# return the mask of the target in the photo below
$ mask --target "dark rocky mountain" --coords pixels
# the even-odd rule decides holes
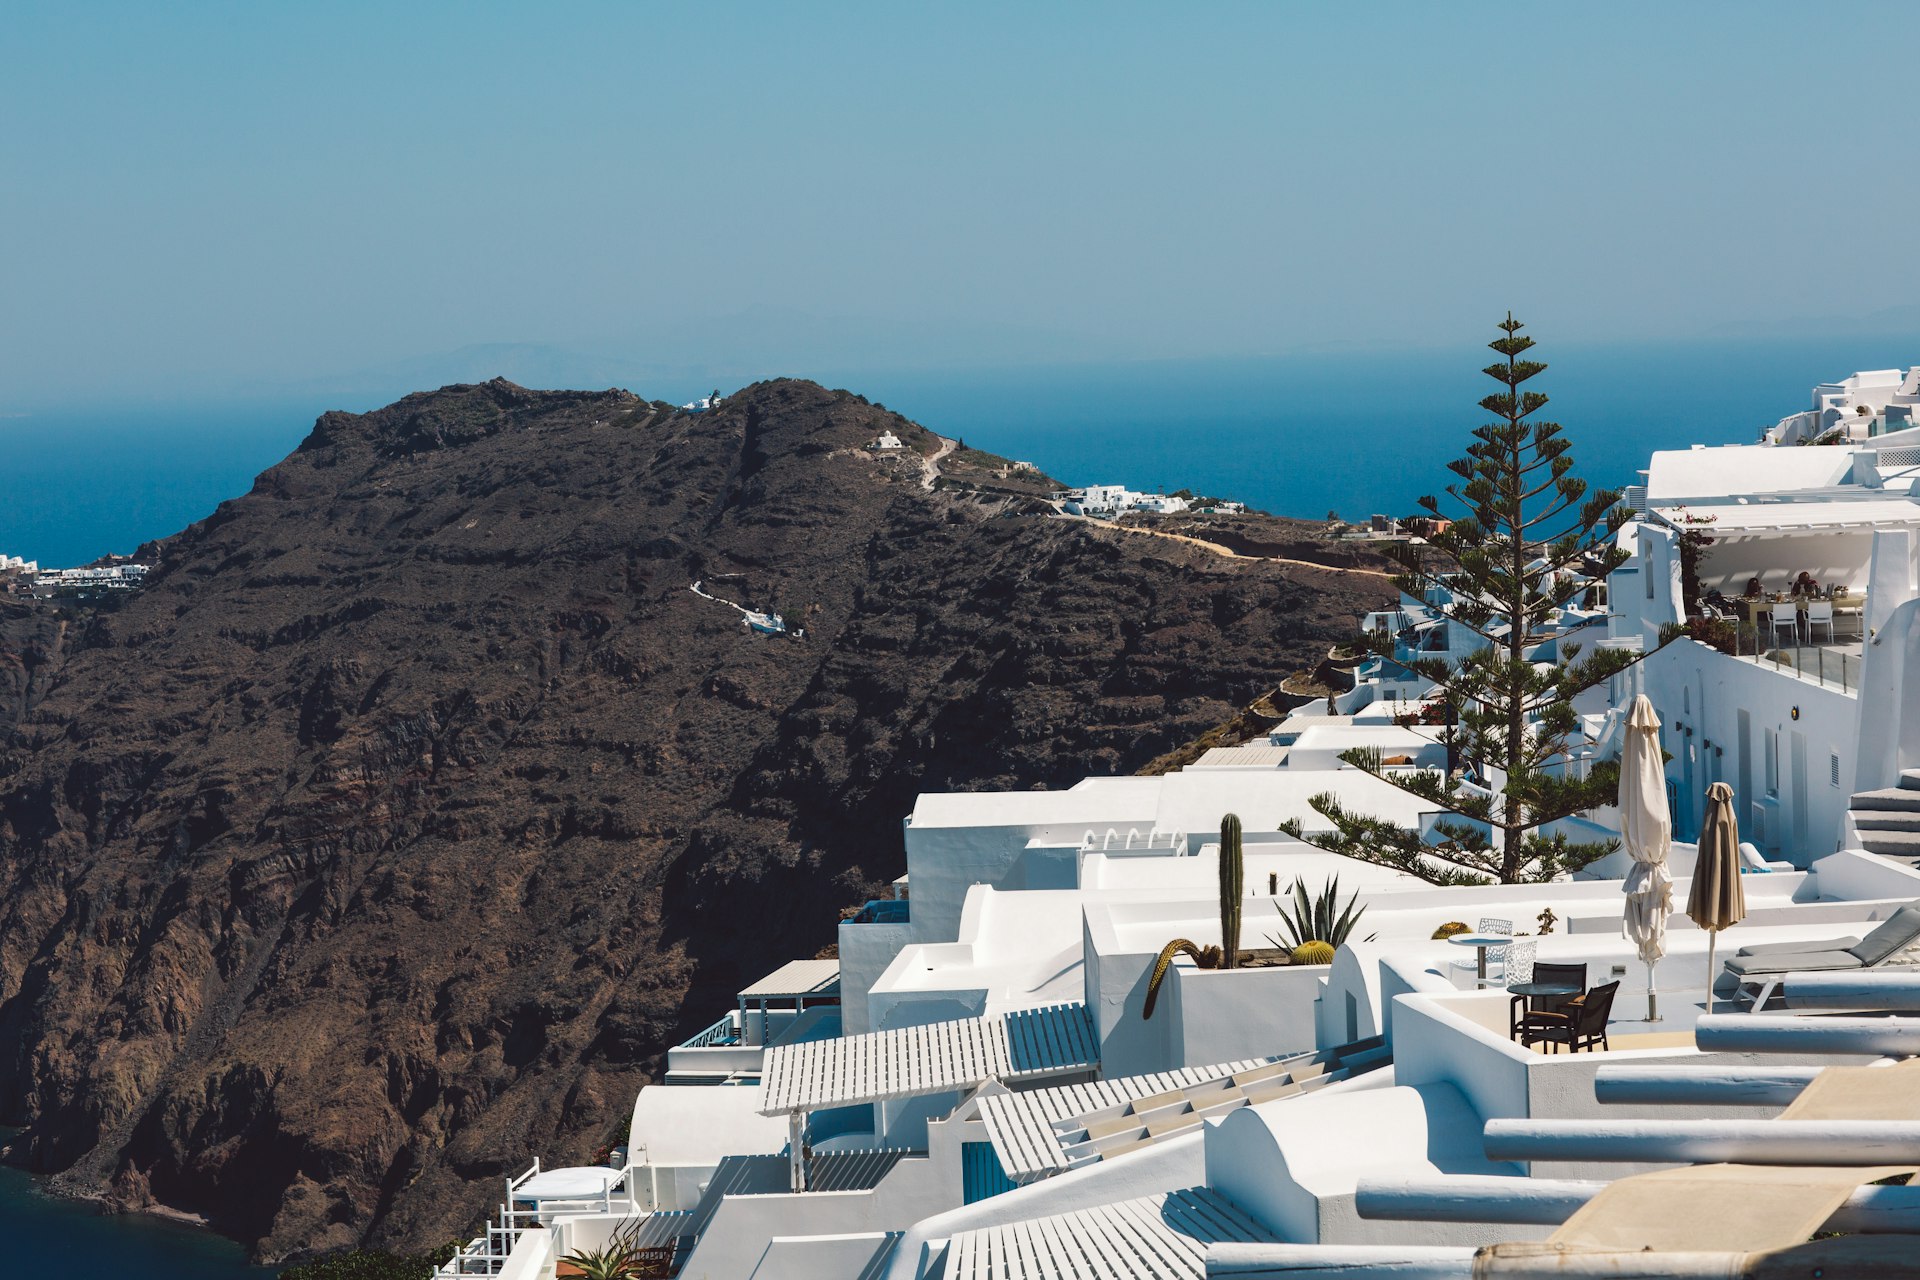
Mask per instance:
[[[423,1247],[468,1231],[497,1196],[495,1177],[536,1155],[581,1159],[613,1134],[668,1044],[718,1015],[743,979],[831,943],[838,911],[902,869],[898,821],[919,790],[1066,784],[1089,772],[1126,772],[1203,732],[1319,654],[1386,593],[1379,579],[1252,560],[1035,515],[1046,481],[962,449],[931,468],[940,438],[856,396],[798,382],[764,382],[697,416],[625,393],[538,393],[498,381],[414,396],[368,415],[326,414],[297,451],[199,524],[142,552],[156,565],[147,590],[112,610],[0,601],[0,1120],[26,1126],[11,1155],[77,1191],[201,1212],[269,1257],[363,1243]],[[750,634],[735,610],[688,589],[698,579],[713,595],[782,611],[804,639]],[[862,447],[886,428],[907,443],[895,457]]]

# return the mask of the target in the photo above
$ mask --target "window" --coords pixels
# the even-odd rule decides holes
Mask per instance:
[[[1766,729],[1764,733],[1763,748],[1764,788],[1765,794],[1771,797],[1778,797],[1779,788],[1778,733],[1772,729]]]
[[[1837,789],[1841,784],[1841,761],[1837,752],[1830,752],[1830,784]]]

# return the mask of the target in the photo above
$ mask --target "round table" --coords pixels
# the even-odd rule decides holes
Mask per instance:
[[[1485,985],[1487,980],[1486,963],[1487,948],[1510,946],[1514,939],[1508,935],[1465,933],[1450,936],[1447,940],[1450,944],[1476,947],[1476,989]]]

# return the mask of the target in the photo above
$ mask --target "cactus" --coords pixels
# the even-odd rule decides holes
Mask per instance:
[[[1433,940],[1444,940],[1460,934],[1469,932],[1469,926],[1462,922],[1447,922],[1437,928],[1432,935]]]
[[[1183,952],[1192,958],[1200,969],[1218,969],[1224,967],[1223,949],[1211,946],[1203,948],[1185,938],[1176,938],[1161,949],[1150,973],[1147,994],[1143,1009],[1143,1019],[1150,1019],[1156,1007],[1159,990],[1176,954]]]
[[[1224,967],[1230,969],[1237,967],[1244,895],[1244,870],[1242,824],[1237,815],[1229,814],[1223,817],[1220,830],[1219,887]]]
[[[1332,963],[1335,957],[1335,948],[1329,943],[1319,940],[1309,940],[1294,948],[1291,953],[1291,962],[1296,965],[1322,965]]]

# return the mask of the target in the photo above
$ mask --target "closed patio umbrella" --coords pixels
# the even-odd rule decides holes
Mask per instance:
[[[1741,882],[1738,827],[1733,805],[1733,791],[1726,783],[1715,782],[1707,791],[1708,806],[1701,829],[1697,859],[1685,913],[1696,925],[1709,932],[1707,1009],[1711,1012],[1713,1005],[1713,986],[1717,976],[1715,957],[1718,932],[1742,921],[1745,913],[1744,889]]]
[[[1625,880],[1624,930],[1648,968],[1648,1021],[1658,1021],[1653,969],[1665,951],[1666,922],[1672,907],[1672,879],[1668,866],[1672,827],[1664,775],[1663,753],[1658,736],[1660,722],[1648,697],[1636,695],[1628,720],[1622,758],[1618,796],[1624,842],[1633,864]]]

